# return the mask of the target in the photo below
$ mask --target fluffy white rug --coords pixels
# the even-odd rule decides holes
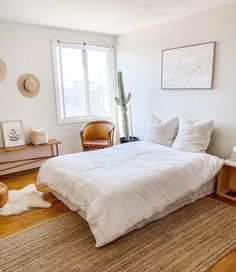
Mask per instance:
[[[42,198],[43,193],[38,191],[37,190],[36,186],[33,184],[31,184],[27,186],[20,190],[11,190],[9,191],[9,195],[8,202],[1,208],[0,209],[0,215],[4,216],[22,213],[23,212],[33,207],[42,208],[50,208],[52,204],[46,201]]]

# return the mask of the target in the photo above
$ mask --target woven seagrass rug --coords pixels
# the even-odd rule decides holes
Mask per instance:
[[[98,249],[94,247],[95,242],[87,223],[75,213],[68,213],[62,216],[26,229],[0,239],[0,271],[5,272],[30,272],[35,271],[39,272],[76,271],[100,272],[115,271],[123,272],[127,271],[184,272],[197,272],[206,271],[219,260],[236,248],[236,208],[224,204],[209,198],[205,198],[184,207],[173,213],[140,229],[131,232],[108,245]]]

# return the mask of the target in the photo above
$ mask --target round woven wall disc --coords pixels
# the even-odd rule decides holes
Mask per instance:
[[[0,59],[0,81],[3,81],[5,79],[7,72],[7,70],[6,65],[2,59]]]

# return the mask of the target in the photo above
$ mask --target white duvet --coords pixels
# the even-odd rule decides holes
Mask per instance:
[[[78,153],[61,156],[48,160],[41,166],[38,178],[38,183],[44,183],[76,205],[86,214],[86,219],[95,238],[96,242],[96,248],[102,246],[112,241],[125,233],[141,221],[148,219],[156,213],[162,212],[166,207],[188,195],[197,191],[203,185],[215,176],[223,164],[223,160],[208,154],[184,152],[167,147],[143,141],[119,145],[110,148],[96,151]]]

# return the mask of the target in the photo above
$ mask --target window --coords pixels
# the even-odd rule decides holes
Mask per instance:
[[[112,49],[109,47],[103,47],[53,42],[54,69],[56,90],[57,102],[58,122],[62,124],[88,120],[90,119],[111,117],[111,100],[112,78]]]

